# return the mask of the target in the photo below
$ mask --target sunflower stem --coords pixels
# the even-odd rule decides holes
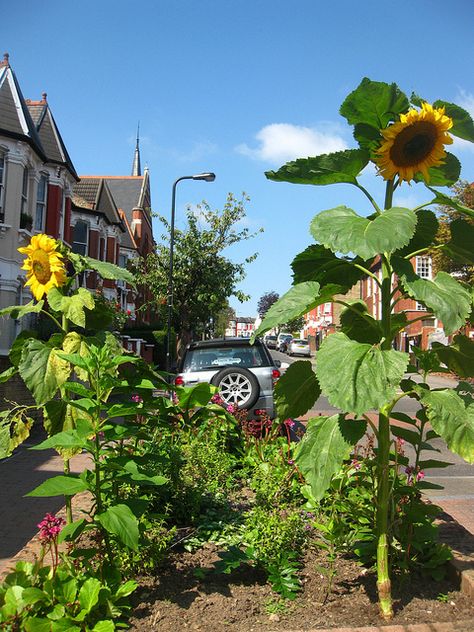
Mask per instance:
[[[72,505],[72,496],[65,496],[66,514],[67,523],[70,524],[73,522]],[[68,320],[64,314],[62,314],[62,329],[66,335],[69,328],[69,324]],[[70,459],[66,457],[63,458],[64,468],[64,472],[67,476],[70,472]],[[62,398],[64,399],[66,393],[60,388]]]
[[[42,313],[49,317],[55,323],[58,328],[58,329],[62,330],[63,329],[61,325],[57,319],[51,314],[46,310],[40,310],[40,313]]]
[[[382,211],[378,205],[375,200],[367,190],[361,185],[357,182],[354,184],[364,193],[371,203],[374,208],[376,212],[379,216],[382,212]]]

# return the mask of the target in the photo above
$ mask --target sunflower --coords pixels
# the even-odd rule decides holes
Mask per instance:
[[[26,285],[30,285],[32,293],[38,302],[52,287],[62,286],[65,282],[67,277],[65,267],[62,260],[62,256],[57,249],[58,244],[55,240],[44,234],[39,234],[32,237],[29,245],[18,249],[20,253],[28,255],[22,267],[26,271],[27,281]]]
[[[399,115],[401,120],[380,131],[384,139],[378,151],[375,161],[379,168],[381,175],[387,180],[393,179],[395,175],[399,175],[400,180],[408,182],[413,179],[416,173],[421,172],[426,182],[430,180],[428,171],[430,167],[441,165],[446,155],[444,145],[454,142],[447,132],[453,125],[452,119],[445,115],[445,108],[435,108],[427,103],[423,103],[420,111],[413,109],[404,114]]]

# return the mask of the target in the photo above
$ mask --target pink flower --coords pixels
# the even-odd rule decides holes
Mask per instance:
[[[418,472],[416,476],[416,481],[424,480],[425,474],[422,470]]]
[[[233,414],[239,409],[233,404],[229,404],[226,408],[227,412]]]
[[[129,317],[131,314],[131,310],[129,309],[128,308],[126,312]]]
[[[359,470],[361,466],[360,462],[356,459],[353,459],[351,462],[352,467],[356,470]]]
[[[57,517],[49,513],[48,512],[44,518],[37,526],[40,529],[39,534],[39,538],[41,542],[46,543],[50,542],[56,539],[61,530],[61,527],[66,523],[64,519],[60,517]]]
[[[219,405],[223,405],[224,403],[222,398],[219,393],[215,393],[212,397],[210,401],[215,404]]]
[[[140,395],[136,394],[135,394],[131,396],[131,400],[134,402],[138,403],[142,403],[143,401],[143,400]]]
[[[283,422],[288,428],[292,429],[295,425],[295,422],[291,419],[287,419]]]

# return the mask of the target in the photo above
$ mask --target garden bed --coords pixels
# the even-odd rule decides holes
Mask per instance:
[[[338,556],[332,590],[328,593],[328,577],[321,567],[327,569],[329,564],[321,552],[310,551],[306,554],[301,575],[304,587],[295,601],[281,601],[266,582],[264,574],[252,568],[242,568],[230,574],[208,574],[202,579],[196,578],[195,569],[211,567],[218,558],[216,546],[210,544],[193,553],[183,552],[173,554],[154,577],[149,576],[141,578],[141,588],[135,596],[136,605],[130,628],[137,631],[174,631],[186,629],[216,632],[227,629],[237,632],[268,630],[305,630],[346,626],[382,625],[378,610],[374,573],[365,569],[348,557]],[[474,602],[466,595],[457,591],[455,581],[447,579],[438,582],[419,575],[412,575],[394,578],[393,589],[395,612],[394,624],[407,624],[462,621],[474,621]]]

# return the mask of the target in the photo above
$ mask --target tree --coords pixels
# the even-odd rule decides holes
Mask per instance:
[[[223,337],[230,321],[236,319],[236,313],[234,309],[228,304],[216,315],[214,323],[213,334],[218,337]]]
[[[250,263],[257,257],[256,253],[246,258],[243,262],[235,263],[222,254],[228,247],[251,238],[263,230],[251,234],[248,228],[238,229],[239,223],[246,217],[245,204],[249,199],[244,193],[239,201],[229,192],[223,210],[212,210],[205,200],[194,209],[187,207],[187,226],[184,230],[174,229],[173,288],[173,325],[178,336],[178,358],[185,346],[196,336],[208,330],[211,319],[215,322],[216,317],[228,304],[228,298],[234,296],[242,302],[250,298],[237,288],[239,284],[245,277],[245,265]],[[170,224],[163,216],[157,216],[166,231],[156,249],[143,260],[136,262],[134,268],[139,283],[145,285],[150,289],[152,298],[148,305],[157,308],[165,323],[168,287]]]
[[[273,290],[262,295],[258,302],[257,306],[257,310],[260,317],[263,318],[269,309],[279,298],[279,294]]]
[[[297,318],[295,318],[289,321],[282,326],[282,329],[291,333],[300,332],[303,328],[305,324],[305,319],[304,315]]]
[[[452,274],[458,279],[470,284],[474,283],[474,266],[469,264],[467,260],[459,253],[454,253],[449,248],[449,243],[453,231],[464,234],[464,239],[471,250],[474,230],[474,220],[445,206],[439,206],[440,214],[438,218],[439,226],[436,240],[438,244],[448,244],[448,248],[436,246],[431,252],[433,267],[436,272],[443,271]],[[474,209],[474,185],[462,180],[452,187],[453,197],[467,208]]]

